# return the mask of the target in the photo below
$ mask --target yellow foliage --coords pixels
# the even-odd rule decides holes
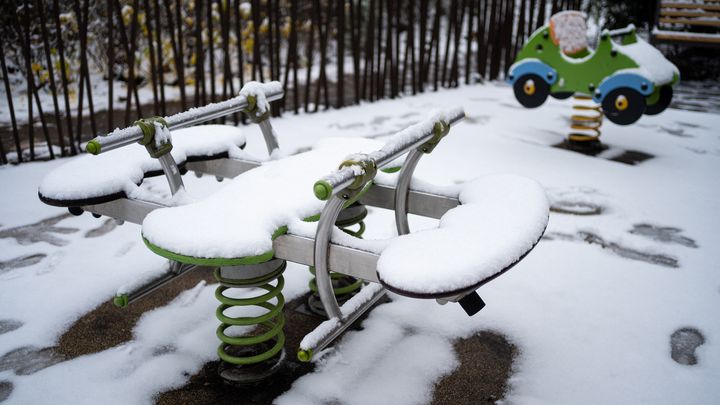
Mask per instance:
[[[290,20],[286,20],[285,25],[284,23],[280,30],[281,33],[284,38],[289,38],[292,27]]]
[[[31,66],[32,72],[36,73],[43,69],[42,65],[36,62],[34,64],[33,62]]]
[[[246,39],[243,43],[243,48],[246,53],[252,53],[254,46],[254,39],[252,38],[246,38]]]

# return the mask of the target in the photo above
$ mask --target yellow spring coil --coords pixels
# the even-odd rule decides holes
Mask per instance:
[[[601,106],[594,103],[591,97],[583,95],[574,95],[573,97],[576,102],[573,106],[573,110],[579,111],[571,115],[571,131],[567,139],[572,142],[587,142],[598,141],[601,134],[601,128],[604,116]],[[596,112],[593,115],[592,111]]]

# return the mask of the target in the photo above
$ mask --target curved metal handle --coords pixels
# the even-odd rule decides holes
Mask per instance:
[[[382,148],[368,155],[368,159],[374,161],[377,169],[381,169],[409,151],[417,148],[429,141],[435,134],[434,127],[437,121],[445,121],[449,127],[462,119],[466,116],[462,109],[450,109],[437,116],[414,125],[403,130],[394,135]],[[355,181],[356,175],[355,171],[350,168],[343,168],[324,177],[316,182],[314,186],[314,193],[320,200],[326,200],[340,191],[346,188]]]
[[[398,235],[404,235],[410,233],[408,221],[408,209],[407,204],[411,179],[417,165],[424,153],[414,148],[408,155],[400,171],[395,191],[394,203],[395,207],[395,218]]]
[[[342,314],[334,294],[328,267],[328,258],[330,238],[337,218],[344,205],[345,201],[337,196],[333,196],[325,205],[321,213],[315,236],[314,253],[314,262],[318,291],[325,310],[329,318],[336,318],[341,319]]]

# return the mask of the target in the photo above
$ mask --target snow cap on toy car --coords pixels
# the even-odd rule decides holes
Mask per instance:
[[[559,47],[563,53],[569,56],[574,56],[587,51],[588,45],[586,34],[587,28],[586,21],[586,14],[582,12],[570,10],[557,13],[550,18],[550,35],[553,43]]]

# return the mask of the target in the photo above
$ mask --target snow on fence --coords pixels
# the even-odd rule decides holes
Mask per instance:
[[[81,142],[145,116],[164,115],[229,98],[248,80],[279,80],[284,83],[286,98],[273,106],[272,113],[313,111],[419,92],[500,77],[529,33],[544,23],[547,17],[558,10],[579,8],[581,0],[308,0],[101,0],[97,1],[19,0],[0,3],[1,26],[0,58],[3,82],[0,97],[0,164],[77,154]],[[237,114],[227,118],[237,123],[245,119]]]

